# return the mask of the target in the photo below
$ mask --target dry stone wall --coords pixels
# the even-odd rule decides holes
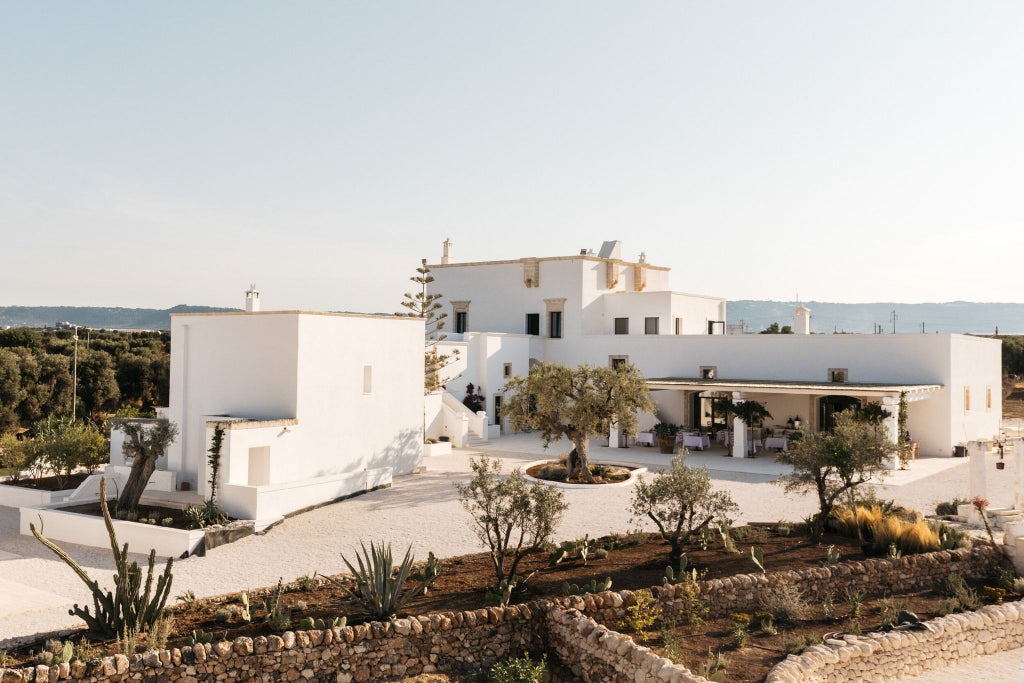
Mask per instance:
[[[339,683],[385,680],[433,672],[454,673],[482,671],[497,661],[527,652],[552,651],[580,680],[688,682],[704,680],[660,658],[615,631],[636,595],[628,590],[562,598],[500,608],[434,614],[322,631],[300,631],[148,653],[130,658],[121,656],[57,666],[0,671],[0,683],[11,683],[76,680],[84,683],[238,681],[329,681]],[[832,567],[745,575],[700,582],[701,596],[713,617],[755,609],[762,592],[779,585],[798,584],[810,600],[820,600],[829,592],[839,594],[848,587],[876,597],[891,591],[918,590],[937,587],[953,571],[974,579],[987,575],[1002,557],[997,548],[982,546],[970,549],[841,564]],[[670,617],[681,618],[684,606],[678,585],[650,589]],[[983,634],[979,628],[978,643],[989,643]]]
[[[811,647],[799,656],[792,655],[770,672],[765,683],[841,682],[858,681],[882,683],[903,676],[918,675],[928,670],[946,667],[968,658],[1024,646],[1024,603],[1016,602],[985,607],[976,612],[950,615],[929,621],[930,630],[881,633],[873,633],[863,637],[845,636],[841,639],[829,639],[825,643]]]
[[[571,670],[573,681],[604,683],[612,681],[625,681],[641,683],[707,683],[707,679],[692,673],[686,668],[656,654],[648,648],[638,645],[629,637],[602,626],[577,610],[552,608],[548,613],[548,646],[562,664]]]

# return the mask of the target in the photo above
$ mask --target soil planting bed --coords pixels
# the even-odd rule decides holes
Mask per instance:
[[[166,526],[170,528],[186,530],[190,529],[182,509],[156,506],[140,505],[138,509],[139,519],[152,518],[157,519],[157,526]],[[99,501],[71,506],[61,507],[60,512],[69,512],[99,517],[102,517]],[[169,519],[173,521],[169,524],[164,524],[162,520]],[[115,517],[115,521],[130,521],[128,520],[118,520]],[[113,516],[113,508],[110,512]],[[132,520],[139,524],[138,520]]]
[[[535,572],[524,591],[513,593],[513,603],[563,595],[564,582],[581,585],[611,577],[613,591],[660,586],[669,560],[669,546],[655,535],[637,533],[600,540],[611,549],[606,558],[595,559],[592,555],[585,566],[580,559],[568,559],[550,568],[547,552],[535,552],[523,560],[518,573],[523,577]],[[803,636],[819,638],[825,633],[841,631],[849,610],[843,594],[835,596],[835,619],[826,619],[819,604],[814,604],[810,620],[788,626],[778,625],[778,635],[762,635],[755,620],[749,627],[751,637],[745,647],[734,648],[729,618],[708,620],[696,626],[682,625],[669,632],[680,648],[674,653],[692,670],[707,659],[708,650],[722,652],[729,661],[728,681],[762,681],[770,668],[787,655],[787,644]],[[705,549],[693,544],[685,550],[688,561],[699,570],[705,580],[759,571],[751,559],[750,548],[756,544],[763,549],[765,566],[769,572],[817,567],[825,558],[827,546],[835,546],[841,562],[866,558],[855,540],[827,533],[821,544],[812,544],[805,535],[779,536],[764,526],[755,529],[753,539],[736,541],[738,553],[725,551],[718,537]],[[424,614],[439,611],[477,610],[486,604],[488,590],[496,581],[489,553],[479,553],[441,560],[441,573],[430,592],[408,603],[400,616]],[[191,601],[178,600],[170,611],[176,622],[167,646],[178,647],[190,644],[189,635],[194,631],[205,631],[216,640],[273,633],[262,620],[262,598],[273,590],[269,587],[249,592],[255,620],[249,624],[241,623],[236,615],[223,622],[223,608],[235,610],[236,594]],[[292,612],[292,627],[305,617],[328,619],[345,615],[350,626],[368,621],[368,616],[348,594],[315,574],[317,567],[309,567],[308,577],[290,577],[282,601]],[[909,609],[924,619],[936,616],[941,595],[927,592],[892,596],[907,601]],[[605,625],[628,634],[666,656],[663,626],[657,624],[646,635],[646,641],[622,624]],[[881,623],[876,600],[864,600],[860,625],[865,632],[876,629]],[[15,662],[31,663],[31,648],[23,647],[12,653]],[[118,651],[114,644],[96,643],[97,654],[113,654]],[[189,590],[187,585],[173,585],[169,604]],[[413,680],[474,680],[451,677]],[[222,609],[221,622],[214,618],[218,609]]]
[[[637,468],[618,465],[608,465],[591,463],[591,470],[594,480],[593,485],[619,483],[629,479],[632,471]],[[566,482],[565,473],[565,466],[562,462],[552,461],[535,465],[525,470],[526,474],[537,479],[559,482]],[[575,478],[569,483],[580,484],[591,484],[582,479]]]
[[[34,479],[24,478],[16,480],[7,480],[0,482],[0,485],[13,486],[31,489],[49,491],[55,491],[75,489],[90,475],[87,473],[72,474],[64,480],[63,485],[59,485],[57,477],[51,476]]]

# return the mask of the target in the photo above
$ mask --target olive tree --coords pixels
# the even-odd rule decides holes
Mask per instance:
[[[738,508],[728,492],[712,489],[707,467],[692,468],[685,465],[684,455],[673,458],[670,470],[658,473],[650,482],[640,481],[636,484],[630,510],[634,521],[639,521],[646,517],[654,522],[662,538],[670,544],[670,557],[674,564],[683,555],[683,545],[713,521],[721,521]]]
[[[550,541],[567,507],[561,490],[536,483],[529,485],[520,471],[516,471],[507,477],[501,475],[502,460],[483,457],[478,459],[470,458],[472,477],[469,482],[456,484],[460,502],[472,518],[471,526],[481,542],[489,549],[498,584],[514,582],[520,562],[528,553]]]
[[[803,439],[792,444],[789,451],[778,453],[776,461],[793,466],[792,473],[784,475],[776,482],[784,487],[786,492],[813,493],[817,496],[819,508],[811,525],[812,541],[821,541],[827,519],[844,496],[853,508],[857,490],[864,490],[872,479],[884,476],[886,472],[885,460],[897,451],[898,446],[866,421],[858,420],[852,411],[845,411],[837,416],[833,431],[822,431],[805,435]]]
[[[167,448],[174,440],[178,434],[178,428],[176,424],[165,419],[145,422],[119,419],[112,422],[112,428],[123,431],[126,437],[123,446],[123,453],[132,463],[130,473],[124,488],[119,497],[116,512],[118,516],[137,511],[138,503],[147,484],[156,467],[157,460],[165,454]]]
[[[527,377],[514,376],[505,386],[502,416],[509,418],[514,429],[529,427],[540,431],[545,447],[565,436],[574,446],[568,457],[566,479],[594,483],[589,467],[589,440],[591,435],[607,434],[613,424],[628,434],[636,434],[639,411],[654,412],[644,376],[632,365],[624,364],[615,368],[584,365],[574,368],[552,363],[539,363],[531,368]]]

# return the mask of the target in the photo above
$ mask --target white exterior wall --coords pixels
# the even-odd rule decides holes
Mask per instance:
[[[172,315],[171,371],[168,418],[179,425],[180,435],[168,450],[167,468],[178,473],[178,480],[190,482],[194,490],[204,492],[206,450],[206,418],[212,415],[228,415],[257,419],[295,418],[296,414],[298,367],[298,316],[294,313],[255,313],[251,314]]]
[[[395,473],[409,473],[421,462],[423,434],[423,321],[418,319],[287,312],[265,312],[248,314],[181,315],[172,316],[172,364],[169,418],[179,424],[181,435],[169,450],[167,466],[204,496],[206,492],[207,422],[221,416],[259,420],[298,420],[272,428],[228,430],[223,451],[227,455],[223,482],[247,486],[249,448],[270,446],[270,484],[281,484],[371,468],[393,467]],[[364,394],[364,369],[372,366],[372,391]]]
[[[952,377],[949,394],[951,415],[955,418],[950,424],[950,438],[953,444],[977,439],[990,439],[999,435],[1002,412],[1002,361],[1000,340],[970,336],[953,335],[951,339]],[[964,387],[969,387],[971,400],[970,411],[965,410]],[[991,389],[991,406],[986,403],[986,392]]]
[[[600,334],[613,335],[615,318],[629,317],[629,335],[645,335],[645,318],[650,317],[659,317],[659,335],[675,335],[675,318],[683,319],[682,335],[707,335],[707,321],[724,320],[725,302],[718,298],[689,295],[666,291],[647,291],[643,292],[624,292],[603,295],[604,318]]]
[[[999,341],[956,335],[832,335],[652,336],[640,335],[593,335],[571,340],[542,340],[543,352],[537,359],[569,365],[589,364],[607,365],[611,356],[626,356],[646,377],[699,377],[700,366],[716,366],[719,379],[745,379],[828,382],[828,368],[847,368],[849,382],[873,382],[899,384],[940,384],[943,388],[923,400],[910,402],[908,429],[924,455],[950,455],[953,446],[967,440],[986,438],[997,432],[1001,407],[1000,397],[1001,359]],[[791,399],[779,397],[768,403],[775,423],[783,423],[792,411],[810,425],[817,419],[817,397],[797,396]],[[689,409],[682,401],[682,392],[655,392],[662,417],[681,423],[689,421]],[[963,385],[972,385],[972,414],[963,416]],[[985,387],[993,385],[993,408],[985,409]],[[834,394],[859,395],[837,382]],[[468,372],[463,381],[479,381]],[[861,395],[862,400],[879,400]]]

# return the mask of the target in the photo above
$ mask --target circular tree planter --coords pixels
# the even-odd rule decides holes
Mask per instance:
[[[638,478],[642,474],[648,471],[646,467],[639,467],[631,463],[614,462],[604,461],[590,463],[591,467],[599,465],[622,468],[629,471],[629,478],[614,482],[592,484],[563,482],[544,479],[530,475],[528,471],[535,467],[550,464],[557,464],[557,461],[547,460],[539,460],[527,463],[517,469],[522,472],[524,478],[528,481],[563,489],[598,489],[610,487],[620,487],[631,486]]]

